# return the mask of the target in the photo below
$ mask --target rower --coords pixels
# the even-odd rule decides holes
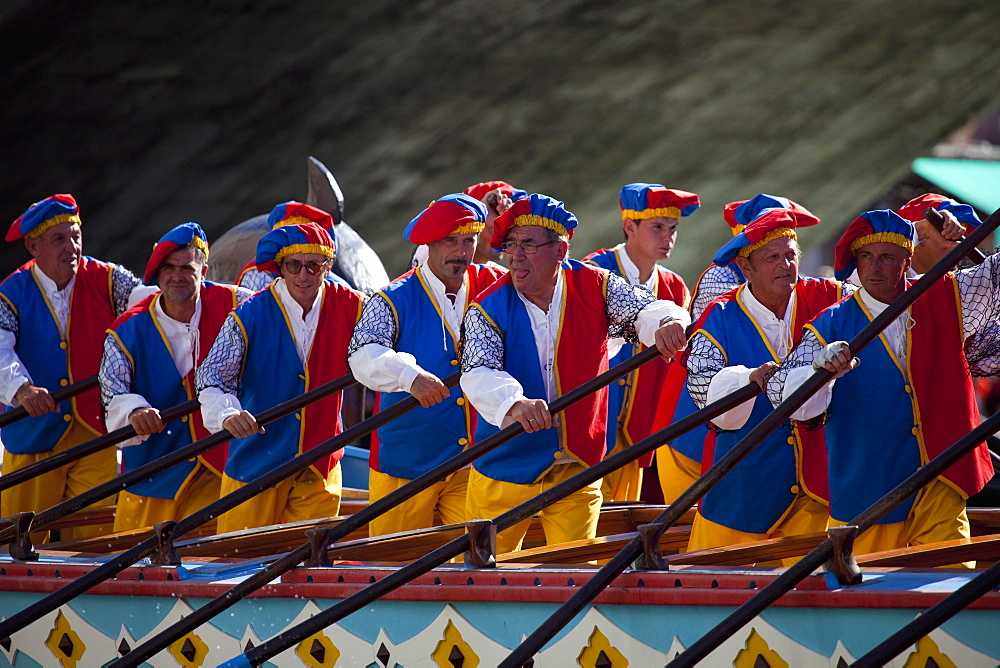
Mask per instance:
[[[209,252],[207,236],[198,224],[191,222],[174,227],[156,243],[142,278],[147,285],[157,284],[160,291],[126,312],[108,331],[98,376],[109,431],[132,425],[139,437],[122,443],[122,472],[127,472],[209,435],[198,413],[182,418],[182,422],[167,430],[159,411],[194,398],[194,368],[203,360],[227,315],[243,300],[253,294],[247,289],[205,281]],[[218,500],[227,447],[223,445],[135,485],[119,494],[114,526],[114,532],[150,526],[165,520],[178,520]]]
[[[196,374],[196,385],[206,428],[213,432],[226,428],[232,435],[220,494],[227,495],[340,432],[340,392],[268,424],[266,431],[255,419],[255,414],[347,374],[347,347],[364,302],[361,293],[323,280],[337,254],[333,236],[316,223],[282,226],[266,234],[257,244],[256,265],[279,277],[268,288],[245,301],[227,317],[212,348]],[[341,495],[340,450],[218,517],[219,533],[278,523],[337,516]]]
[[[687,307],[689,294],[687,287],[679,275],[656,263],[668,259],[675,244],[680,219],[693,213],[701,206],[697,194],[667,188],[659,184],[633,183],[623,187],[619,194],[624,242],[612,248],[598,250],[586,257],[585,261],[617,273],[634,285],[641,285],[657,297]],[[650,435],[653,416],[666,382],[669,365],[665,360],[654,360],[609,386],[607,445],[610,456]],[[653,452],[604,477],[602,489],[605,501],[639,501],[644,469],[653,462]],[[617,338],[609,342],[610,365],[614,366],[625,361],[639,350]]]
[[[130,270],[82,255],[82,223],[77,202],[70,194],[58,194],[35,203],[11,225],[5,241],[22,240],[33,258],[0,283],[0,399],[5,411],[22,405],[30,417],[3,428],[4,451],[2,474],[8,474],[87,441],[105,432],[99,393],[95,388],[55,405],[49,391],[93,376],[98,369],[105,330],[130,306],[151,293]],[[114,449],[106,449],[4,491],[0,500],[0,516],[26,511],[38,512],[114,478],[118,468]],[[76,539],[105,534],[110,527],[99,525],[62,531],[63,539]],[[114,504],[113,497],[97,505]]]
[[[601,461],[606,451],[607,395],[605,388],[573,405],[555,419],[548,410],[548,402],[608,369],[607,340],[616,336],[656,347],[668,358],[684,347],[688,313],[682,306],[655,298],[649,291],[603,269],[568,260],[569,242],[578,221],[560,202],[544,195],[535,194],[516,202],[496,220],[491,245],[506,252],[512,270],[478,298],[465,313],[461,386],[481,417],[476,430],[477,442],[517,421],[526,432],[476,460],[469,482],[468,511],[472,518],[493,518]],[[602,497],[599,480],[539,512],[548,544],[594,537]],[[520,545],[531,520],[525,520],[497,536],[497,552],[513,551]]]

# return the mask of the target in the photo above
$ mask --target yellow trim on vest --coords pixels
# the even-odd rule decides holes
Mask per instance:
[[[663,208],[651,208],[640,211],[636,210],[626,209],[622,211],[622,219],[626,218],[634,220],[642,220],[660,217],[677,218],[681,218],[681,210],[677,207],[665,207]]]
[[[314,254],[321,254],[328,258],[332,259],[336,256],[334,250],[328,246],[317,243],[305,243],[301,244],[292,244],[281,249],[277,253],[274,260],[277,264],[286,257],[297,253]]]
[[[699,329],[693,333],[689,341],[693,340],[696,335],[701,334],[706,338],[722,353],[724,360],[724,364],[728,367],[728,355],[724,348],[719,343],[716,338],[704,329]]]
[[[865,235],[854,240],[851,244],[850,249],[852,253],[856,252],[862,246],[874,243],[891,243],[902,247],[912,254],[914,248],[912,240],[900,233],[886,231]]]
[[[568,232],[567,228],[557,221],[534,214],[524,214],[526,215],[517,216],[510,227],[531,226],[537,226],[552,230],[563,236],[568,236]]]
[[[422,274],[422,271],[425,265],[421,265],[416,269],[415,273],[419,282],[424,290],[428,298],[449,334],[452,338],[453,344],[457,349],[459,337],[455,334],[445,318],[442,309],[438,303]],[[463,286],[466,279],[467,275],[463,275]],[[398,316],[396,316],[397,322],[397,332],[398,330]],[[393,307],[393,312],[395,317],[395,307]]]
[[[778,356],[771,343],[765,335],[761,327],[757,321],[749,311],[744,302],[743,297],[743,291],[748,288],[747,284],[742,284],[737,292],[736,301],[738,305],[756,329],[759,337],[765,345],[772,357],[772,361],[779,364],[783,362]]]
[[[25,234],[25,238],[33,239],[37,238],[50,228],[62,223],[69,222],[82,225],[81,220],[78,214],[60,214],[44,221]]]
[[[117,342],[119,347],[128,359],[129,363],[132,367],[133,373],[134,374],[135,365],[133,356],[122,341],[117,333],[113,330],[107,330],[108,335],[112,336]]]
[[[244,341],[244,345],[245,349],[249,348],[249,339],[246,331],[245,326],[240,317],[236,312],[232,312],[226,317],[232,317],[238,326],[242,337]],[[247,355],[244,354],[240,367],[240,376],[242,377],[245,367]]]
[[[8,305],[16,317],[18,315],[18,311],[16,307],[6,295],[0,292],[0,299],[3,299]]]
[[[759,241],[742,248],[738,252],[736,256],[746,258],[754,251],[762,247],[773,240],[784,237],[796,238],[796,233],[792,228],[782,227],[770,231]]]
[[[67,334],[69,329],[69,315],[67,315],[67,322],[65,332],[62,326],[44,288],[41,283],[36,272],[41,270],[36,269],[36,264],[31,265],[32,276],[40,293],[44,300],[63,343],[64,341],[67,345],[67,372],[69,364],[68,349],[69,343]]]

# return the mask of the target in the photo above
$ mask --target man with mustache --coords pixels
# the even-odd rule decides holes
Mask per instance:
[[[622,187],[619,196],[625,242],[611,249],[602,249],[586,257],[585,261],[615,272],[627,279],[633,285],[641,285],[656,296],[686,307],[688,302],[688,289],[679,275],[656,263],[669,257],[675,243],[680,218],[690,215],[701,206],[697,194],[664,188],[661,184],[634,183]],[[607,433],[609,456],[650,435],[655,410],[668,375],[669,364],[663,359],[650,362],[617,381],[609,387],[609,423]],[[639,499],[643,478],[643,469],[653,462],[653,452],[604,477],[602,490],[606,501],[635,501]],[[639,350],[619,338],[609,342],[610,366],[616,366],[629,358]]]
[[[240,302],[253,294],[249,290],[205,281],[209,252],[207,237],[198,223],[185,223],[170,230],[154,247],[143,277],[145,284],[157,284],[161,291],[126,312],[107,333],[99,376],[109,432],[131,424],[139,436],[122,444],[122,472],[127,472],[209,435],[197,411],[167,429],[159,411],[194,398],[194,373],[211,346],[225,318]],[[218,500],[227,447],[223,445],[141,482],[119,493],[114,531],[154,526],[161,521],[180,519]]]
[[[799,251],[795,229],[817,224],[820,220],[802,207],[768,209],[753,220],[715,255],[714,263],[724,267],[734,259],[748,282],[718,298],[693,334],[685,358],[688,391],[697,408],[711,403],[754,381],[763,386],[775,366],[784,360],[799,339],[802,325],[842,297],[840,285],[830,280],[798,277]],[[821,433],[810,425],[785,425],[777,429],[703,497],[692,528],[688,549],[695,550],[825,530],[828,516],[825,500],[825,472],[822,468]],[[704,452],[708,462],[714,463],[726,454],[773,409],[766,395],[761,395],[715,418],[710,427],[716,432],[712,452]]]
[[[569,240],[578,223],[576,217],[550,196],[535,194],[516,202],[496,220],[491,246],[504,250],[510,262],[510,272],[481,294],[467,310],[463,324],[462,387],[482,418],[476,428],[478,441],[517,421],[526,432],[477,459],[469,479],[468,512],[473,518],[493,518],[602,460],[606,451],[607,395],[606,387],[568,408],[555,419],[549,411],[549,402],[608,370],[607,339],[616,337],[653,346],[668,358],[684,347],[688,313],[682,306],[655,298],[648,290],[604,269],[568,260]],[[599,480],[539,512],[548,544],[594,537],[602,498]],[[497,536],[497,552],[517,550],[531,520],[524,521]]]
[[[4,445],[3,474],[18,470],[103,434],[105,430],[99,393],[96,388],[56,405],[49,392],[94,375],[98,370],[105,331],[129,306],[151,292],[127,269],[82,255],[82,231],[78,205],[72,195],[57,194],[34,204],[10,226],[6,241],[23,240],[33,259],[0,283],[0,399],[5,411],[22,405],[31,417],[4,427],[2,435]],[[6,517],[21,511],[39,512],[111,479],[118,469],[114,449],[107,449],[3,491],[0,514]],[[96,526],[62,531],[62,538],[83,538],[104,533],[109,527]],[[111,497],[98,505],[115,503]]]
[[[427,244],[428,260],[370,298],[354,331],[348,356],[351,369],[360,382],[379,393],[379,408],[385,408],[412,394],[422,405],[377,430],[370,455],[369,499],[374,502],[438,465],[462,452],[473,440],[475,413],[457,386],[449,391],[439,379],[458,370],[458,345],[462,316],[468,303],[507,271],[501,268],[472,263],[479,235],[485,226],[487,210],[482,202],[463,194],[450,194],[435,201],[408,224],[402,236],[412,244]],[[433,526],[435,507],[446,524],[466,521],[466,493],[469,471],[466,467],[370,522],[370,533],[379,535]]]

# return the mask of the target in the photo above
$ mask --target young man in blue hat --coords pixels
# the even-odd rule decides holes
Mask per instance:
[[[99,390],[92,389],[57,405],[52,400],[51,391],[92,376],[98,371],[105,329],[131,305],[153,290],[145,289],[138,278],[121,266],[105,263],[83,255],[81,221],[77,204],[72,195],[58,194],[32,205],[8,230],[6,241],[22,239],[33,259],[0,283],[0,399],[6,411],[22,405],[31,417],[4,427],[2,434],[5,449],[2,472],[6,475],[105,433]],[[118,469],[114,450],[105,450],[4,491],[0,497],[0,515],[7,516],[24,511],[38,512],[114,478]],[[102,534],[108,527],[97,526],[63,531],[62,538],[80,538]],[[114,504],[113,497],[99,504]]]
[[[161,291],[126,312],[108,331],[98,378],[109,432],[131,424],[139,437],[121,444],[123,472],[127,472],[209,435],[198,412],[182,418],[181,423],[167,430],[159,411],[194,398],[194,370],[207,354],[225,318],[242,301],[252,294],[249,290],[205,281],[209,252],[207,236],[197,223],[185,223],[169,231],[154,247],[143,277],[146,284],[157,284]],[[218,499],[227,447],[222,446],[139,483],[119,494],[114,531],[153,526],[160,521],[178,520]]]
[[[506,252],[511,270],[471,304],[463,320],[462,387],[481,417],[475,433],[478,441],[517,421],[527,432],[477,459],[469,479],[468,512],[472,518],[493,518],[603,459],[606,450],[607,394],[604,388],[570,407],[556,418],[549,413],[548,402],[608,370],[607,341],[615,336],[656,348],[670,358],[686,345],[687,312],[682,306],[655,298],[646,288],[631,285],[615,273],[568,259],[569,240],[577,223],[576,217],[551,197],[536,194],[516,202],[495,223],[492,246]],[[548,544],[594,537],[602,498],[599,480],[539,512]],[[497,536],[498,552],[514,551],[520,545],[530,520],[525,521]]]
[[[347,351],[352,332],[360,315],[364,297],[358,292],[323,280],[336,256],[336,244],[330,233],[313,223],[280,227],[269,232],[257,243],[256,266],[278,275],[278,280],[237,307],[226,319],[206,359],[196,372],[196,385],[206,428],[211,432],[227,429],[232,435],[220,493],[225,496],[340,432],[341,393],[333,395],[262,427],[255,418],[255,414],[348,374]],[[219,517],[217,530],[222,533],[271,524],[335,516],[339,513],[341,490],[340,457],[341,449]]]
[[[846,343],[908,288],[914,233],[913,224],[891,210],[867,211],[850,224],[837,245],[835,267],[837,277],[848,277],[856,267],[862,288],[809,323],[798,347],[768,383],[768,393],[776,404],[800,386],[819,367],[838,374],[793,415],[793,419],[809,421],[829,410],[826,425],[831,523],[838,526],[851,520],[920,467],[978,425],[980,420],[964,350],[964,341],[1000,317],[1000,257],[993,255],[977,266],[945,275],[854,360]],[[970,535],[965,500],[982,489],[994,472],[986,445],[981,445],[855,540],[854,549],[859,554],[948,540],[968,540]]]
[[[679,275],[657,264],[669,257],[675,243],[680,219],[689,215],[701,207],[697,194],[666,188],[660,184],[634,183],[622,187],[619,196],[625,242],[613,248],[599,250],[586,257],[585,261],[617,273],[634,285],[642,285],[658,298],[686,307],[688,302],[688,289]],[[665,360],[655,360],[632,372],[609,387],[609,421],[607,436],[609,456],[650,435],[653,418],[667,379],[670,366]],[[639,500],[643,477],[643,469],[653,462],[653,452],[604,477],[602,491],[606,501],[634,501]],[[610,366],[614,366],[623,362],[641,349],[616,338],[609,343]]]
[[[472,443],[477,416],[457,386],[449,390],[439,380],[457,370],[461,319],[470,301],[506,273],[506,269],[471,263],[488,213],[484,204],[463,193],[439,198],[410,222],[402,235],[412,244],[427,244],[428,260],[369,298],[350,342],[349,364],[357,380],[379,393],[379,408],[385,408],[412,394],[422,405],[378,429],[371,448],[369,498],[374,502],[461,452]],[[370,523],[370,534],[379,535],[433,526],[435,507],[446,525],[466,521],[466,492],[469,468],[458,471]]]
[[[799,251],[795,229],[819,223],[819,219],[801,207],[769,209],[757,217],[715,255],[714,262],[723,267],[735,259],[748,283],[718,298],[704,316],[692,337],[684,358],[688,374],[686,387],[695,405],[700,408],[726,396],[751,382],[762,384],[775,365],[781,363],[797,343],[803,324],[842,297],[841,285],[830,280],[798,277]],[[825,530],[828,518],[825,502],[825,471],[822,467],[822,432],[809,425],[785,425],[778,428],[702,498],[693,526],[689,546],[690,551]],[[716,434],[710,453],[707,446],[703,456],[713,464],[725,455],[773,409],[763,394],[715,418],[710,427]]]

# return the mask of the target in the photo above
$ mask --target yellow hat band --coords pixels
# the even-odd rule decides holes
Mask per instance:
[[[526,215],[517,216],[510,227],[531,226],[537,226],[552,230],[563,236],[569,236],[568,230],[561,224],[551,219],[534,214],[524,214]]]
[[[284,226],[306,224],[317,222],[301,216],[293,216],[280,221],[274,225],[273,229],[277,229]]]
[[[622,217],[634,220],[641,220],[659,217],[681,218],[681,210],[677,207],[666,207],[664,208],[652,208],[641,211],[627,209],[622,211]]]
[[[38,225],[27,233],[24,237],[32,239],[39,237],[48,229],[56,225],[67,222],[81,224],[81,220],[78,214],[62,214],[49,219]]]
[[[774,240],[784,237],[797,238],[794,229],[786,227],[782,227],[774,229],[769,232],[759,241],[742,248],[736,256],[746,258],[754,251],[764,246]]]
[[[331,259],[335,258],[335,253],[333,249],[326,245],[314,243],[308,243],[304,244],[294,244],[284,247],[276,254],[275,261],[277,263],[282,261],[285,257],[299,253],[320,254]]]
[[[853,254],[862,246],[874,243],[891,243],[902,247],[912,254],[914,249],[913,241],[901,233],[884,231],[870,234],[855,239],[851,244],[850,249]]]
[[[198,236],[194,236],[191,243],[197,248],[204,252],[207,261],[209,254],[209,247],[207,243],[202,238]]]
[[[456,228],[451,234],[458,235],[482,232],[485,228],[485,222],[472,221]]]

